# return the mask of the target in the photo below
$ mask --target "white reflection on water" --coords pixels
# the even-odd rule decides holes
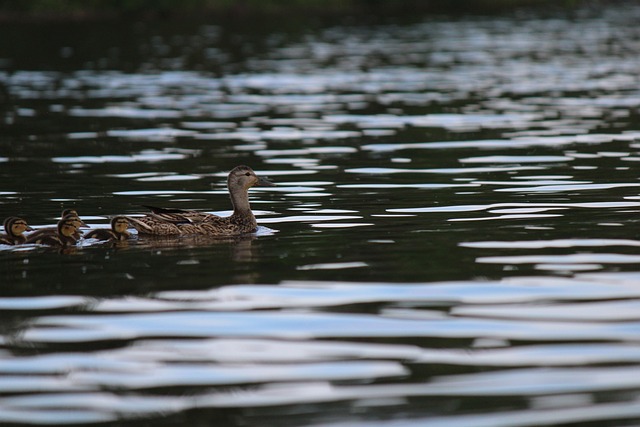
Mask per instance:
[[[487,249],[531,249],[554,248],[593,247],[595,248],[607,246],[629,246],[636,247],[640,246],[640,241],[636,240],[622,239],[589,239],[574,238],[570,239],[537,240],[515,241],[490,241],[462,242],[458,245],[465,247]]]
[[[521,305],[517,304],[506,305],[488,305],[480,307],[457,307],[452,310],[452,314],[457,315],[480,317],[546,320],[571,321],[635,321],[640,320],[640,301],[634,300],[626,301],[612,301],[577,304],[559,304],[540,306]]]
[[[570,157],[564,156],[518,156],[497,155],[493,156],[488,156],[465,158],[457,159],[462,163],[507,163],[511,164],[528,163],[561,162],[574,160]]]
[[[177,160],[186,158],[189,154],[183,153],[170,152],[173,150],[144,150],[137,154],[125,155],[82,156],[64,157],[53,157],[51,160],[56,163],[119,163],[142,162],[158,162],[168,160]]]
[[[0,395],[0,422],[87,422],[129,420],[206,407],[232,408],[242,424],[263,406],[282,424],[293,414],[336,414],[336,406],[320,404],[338,401],[351,417],[364,413],[364,425],[531,425],[591,422],[638,416],[639,277],[635,235],[638,183],[633,169],[640,147],[634,112],[638,105],[638,7],[613,12],[607,8],[571,19],[439,19],[417,24],[374,27],[334,27],[318,33],[310,29],[301,40],[283,42],[282,35],[266,36],[266,51],[246,57],[244,65],[219,63],[220,72],[170,71],[170,61],[155,72],[131,73],[93,69],[68,73],[27,71],[0,72],[0,80],[14,103],[5,116],[6,123],[32,124],[57,113],[69,120],[68,138],[45,154],[55,168],[72,166],[85,189],[69,188],[49,170],[34,190],[8,194],[3,202],[31,197],[46,216],[72,201],[89,214],[124,208],[91,200],[105,194],[132,204],[151,196],[205,204],[204,195],[224,195],[225,172],[238,161],[251,161],[261,175],[282,176],[269,201],[259,189],[252,196],[268,210],[256,211],[261,224],[278,223],[279,234],[261,225],[255,258],[234,258],[230,273],[216,269],[219,252],[207,247],[206,258],[190,246],[161,267],[179,277],[167,277],[151,265],[161,254],[137,239],[124,251],[85,243],[76,258],[38,252],[30,265],[22,265],[14,248],[3,252],[12,274],[7,292],[55,292],[35,297],[0,297],[10,316],[2,326],[0,372]],[[14,183],[33,171],[33,159],[18,149],[0,159]],[[216,189],[203,191],[187,182],[214,177]],[[206,44],[205,57],[226,58],[222,47]],[[113,288],[97,290],[92,277],[109,281],[115,267]],[[34,130],[34,144],[46,142],[51,128]],[[147,265],[152,274],[131,275],[132,263]],[[380,275],[390,282],[339,282],[339,277],[365,281]],[[161,36],[149,45],[171,50],[179,38],[164,45]],[[423,418],[427,410],[433,418],[398,421],[411,413]],[[189,57],[198,51],[198,39],[189,44]],[[55,209],[41,208],[40,200],[55,202]],[[73,279],[54,281],[68,269]],[[599,269],[609,272],[586,274],[579,271]],[[133,286],[120,288],[123,276]]]
[[[132,417],[148,416],[174,412],[186,409],[190,406],[185,400],[158,396],[154,397],[120,396],[111,393],[82,391],[66,393],[47,393],[45,389],[43,394],[19,396],[8,399],[6,405],[1,405],[0,418],[3,422],[12,422],[21,423],[28,419],[35,423],[42,424],[62,423],[71,425],[89,423],[98,423],[121,420],[121,414],[127,414]]]
[[[357,268],[366,267],[369,265],[364,262],[348,262],[344,263],[331,263],[315,264],[303,265],[296,268],[299,270],[331,270],[338,269]]]
[[[418,184],[389,184],[381,183],[375,184],[347,184],[337,185],[338,188],[368,189],[383,189],[406,188],[429,189],[452,188],[459,188],[478,187],[479,185],[474,183],[472,184],[453,184],[455,183],[445,184],[428,183]]]
[[[315,223],[326,221],[334,221],[352,219],[361,219],[361,216],[332,215],[304,215],[284,216],[269,218],[264,218],[259,221],[266,224],[272,223],[295,222],[295,223],[302,222],[310,222],[315,224],[313,225],[319,225]]]
[[[127,418],[207,407],[267,407],[341,401],[367,406],[385,402],[406,405],[406,399],[432,397],[516,396],[535,397],[636,389],[640,378],[626,366],[597,366],[606,363],[637,363],[640,353],[634,344],[638,337],[638,273],[583,274],[574,278],[538,277],[504,279],[497,281],[469,281],[413,284],[385,283],[290,282],[279,285],[233,285],[198,291],[167,291],[148,296],[107,298],[65,315],[36,315],[13,339],[16,345],[68,344],[115,340],[129,345],[108,346],[88,352],[44,353],[0,360],[0,387],[25,394],[0,398],[0,420],[7,422],[26,415],[31,421],[56,413],[60,420],[90,422],[123,416]],[[502,338],[498,347],[434,346],[427,344],[352,342],[351,338],[375,338],[383,336],[459,339]],[[453,365],[472,367],[512,367],[518,369],[472,372],[460,375],[444,373],[408,383],[400,379],[409,374],[409,366],[428,366]],[[72,296],[28,302],[24,309],[64,307],[75,308],[86,299]],[[323,307],[373,303],[385,305],[377,314],[319,311]],[[172,396],[170,405],[147,388],[197,386],[196,392]],[[385,384],[363,384],[334,381],[386,379]],[[105,387],[125,391],[128,398],[102,392]],[[584,420],[583,411],[571,411],[569,420]],[[567,399],[566,405],[582,408],[585,401]],[[533,408],[514,412],[520,415],[530,412],[539,423],[539,415]],[[487,421],[513,414],[504,412],[487,416]],[[214,387],[221,385],[237,387],[232,393]],[[587,397],[591,415],[605,406],[591,405]],[[554,408],[550,412],[559,416],[568,408]],[[0,307],[12,299],[0,298]],[[521,341],[521,345],[508,345],[513,340]],[[255,384],[249,388],[237,388],[245,384]],[[623,402],[622,407],[638,408]],[[68,412],[69,407],[82,409]]]
[[[630,255],[611,253],[595,253],[591,254],[585,253],[577,253],[579,254],[557,255],[525,255],[503,256],[478,257],[475,262],[484,263],[513,264],[535,264],[539,263],[548,264],[558,264],[556,263],[571,264],[593,263],[614,264],[636,263],[640,262],[640,255]]]
[[[453,131],[469,131],[476,130],[486,127],[526,127],[532,122],[542,117],[536,114],[521,114],[513,113],[511,114],[429,114],[421,116],[415,116],[373,115],[373,116],[349,114],[350,115],[328,115],[323,118],[328,122],[341,124],[348,123],[354,123],[363,128],[370,127],[378,128],[397,127],[402,127],[406,125],[417,127],[441,127]]]
[[[78,296],[49,296],[37,297],[31,296],[29,297],[8,297],[0,298],[0,309],[9,311],[10,310],[33,310],[52,309],[76,307],[80,308],[86,306],[91,303],[92,300],[86,297]]]
[[[142,365],[123,376],[120,371],[80,372],[71,376],[70,381],[74,383],[89,383],[103,387],[147,388],[172,386],[178,383],[190,386],[212,386],[285,381],[348,380],[393,377],[399,377],[407,374],[406,368],[396,362],[374,361],[338,361],[334,362],[320,362],[305,364],[286,363],[253,365],[249,364],[230,364],[226,366],[211,364],[202,365],[194,364],[168,363],[154,367],[148,364]]]
[[[106,136],[131,140],[168,142],[172,142],[179,137],[189,137],[193,136],[198,132],[192,131],[188,131],[169,128],[153,128],[151,129],[116,130],[110,130],[106,132]]]
[[[640,138],[640,132],[632,132],[621,134],[600,134],[553,136],[517,137],[506,139],[455,141],[441,141],[414,143],[380,143],[363,145],[361,149],[380,152],[422,149],[457,149],[466,148],[489,149],[491,150],[508,148],[525,148],[537,146],[541,146],[560,147],[565,145],[580,144],[599,144],[617,141],[633,141]],[[567,157],[580,157],[575,152],[567,151],[566,153]]]
[[[505,192],[565,192],[580,191],[601,190],[605,190],[628,187],[640,187],[640,184],[636,183],[613,183],[611,184],[579,184],[557,185],[547,185],[528,187],[521,187],[497,189],[494,191]]]
[[[413,305],[508,304],[542,301],[565,301],[566,306],[581,305],[576,300],[586,301],[607,298],[640,298],[636,284],[637,276],[592,274],[577,278],[517,278],[495,282],[468,282],[415,285],[385,284],[294,283],[277,286],[231,286],[204,291],[180,291],[164,292],[157,295],[162,303],[149,306],[130,299],[114,300],[103,306],[99,303],[92,309],[96,314],[90,316],[62,315],[41,317],[21,335],[21,339],[31,342],[77,342],[114,339],[118,340],[162,337],[167,335],[189,337],[253,337],[257,336],[294,339],[307,338],[397,336],[466,337],[488,336],[524,340],[632,340],[636,338],[635,322],[605,324],[564,321],[562,328],[555,327],[552,320],[541,317],[538,322],[520,321],[516,318],[490,319],[473,316],[460,316],[454,311],[449,316],[433,319],[412,318],[411,311],[421,313],[420,309],[407,309],[402,313],[391,312],[383,316],[349,313],[297,313],[277,310],[287,307],[321,307],[378,302],[393,306],[409,303]],[[590,310],[580,310],[580,320],[589,315]],[[615,310],[617,305],[604,305],[600,308]],[[599,312],[593,320],[600,320],[604,314]]]
[[[464,174],[488,172],[509,172],[533,170],[544,170],[544,168],[539,166],[494,166],[490,167],[460,168],[444,168],[422,169],[407,169],[383,167],[351,168],[344,171],[348,173],[381,175],[401,173],[423,173],[446,174]]]
[[[444,206],[438,206],[418,208],[399,208],[387,209],[388,212],[411,213],[446,212],[459,212],[490,211],[499,208],[527,208],[529,209],[537,207],[553,209],[554,208],[575,208],[598,209],[616,208],[639,207],[640,203],[636,202],[624,202],[613,201],[609,202],[559,203],[552,202],[548,203],[538,203],[534,202],[528,203],[496,203],[481,205],[482,204],[472,205]]]
[[[164,175],[152,176],[137,178],[137,181],[146,182],[156,182],[177,181],[189,181],[202,179],[202,176],[190,175],[181,175],[173,173],[168,173]]]
[[[424,426],[435,427],[523,427],[549,425],[556,425],[560,423],[590,423],[609,420],[612,418],[619,419],[640,417],[640,409],[638,402],[620,403],[593,403],[587,402],[574,407],[546,408],[542,409],[536,408],[529,410],[507,411],[496,414],[475,413],[468,415],[456,415],[443,417],[411,418],[399,420],[367,420],[366,425],[372,427],[420,427]],[[364,424],[360,421],[354,422],[331,422],[314,424],[309,427],[360,427]],[[565,402],[574,403],[574,401],[566,396],[555,396],[556,401],[561,405]]]
[[[68,114],[72,116],[85,117],[118,117],[142,119],[179,118],[183,115],[181,112],[176,110],[160,109],[146,109],[138,108],[117,106],[119,107],[106,107],[98,109],[73,108],[68,111]]]

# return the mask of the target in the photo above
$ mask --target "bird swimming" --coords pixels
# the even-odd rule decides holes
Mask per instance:
[[[61,219],[66,219],[72,221],[76,225],[76,229],[73,235],[76,241],[81,237],[82,231],[78,229],[81,227],[88,227],[86,223],[80,219],[77,212],[73,209],[65,209],[61,215]],[[53,236],[58,236],[58,226],[55,227],[49,227],[37,229],[37,230],[27,236],[27,240],[36,240],[41,237],[46,235]]]
[[[7,217],[4,222],[4,227],[6,234],[0,236],[0,244],[11,245],[17,245],[25,243],[27,237],[22,234],[26,231],[33,231],[33,228],[29,226],[25,220],[21,218],[17,217]]]
[[[254,232],[258,225],[250,207],[248,192],[249,188],[256,186],[275,186],[273,183],[264,178],[258,177],[250,167],[242,165],[231,170],[227,179],[227,185],[233,208],[233,214],[227,217],[220,217],[216,215],[194,211],[175,209],[168,209],[146,206],[152,211],[144,217],[139,218],[133,217],[128,218],[131,224],[140,234],[168,236],[175,235],[231,236]]]
[[[96,229],[91,231],[84,236],[86,239],[90,238],[105,241],[122,241],[126,240],[130,237],[130,233],[127,230],[129,226],[129,218],[122,216],[115,216],[110,223],[111,229]]]
[[[30,243],[37,244],[60,247],[66,247],[74,245],[77,243],[77,239],[74,235],[78,231],[78,227],[76,219],[74,219],[73,215],[68,215],[68,216],[60,220],[57,225],[55,233],[41,233],[39,234],[33,233],[26,238],[26,243]]]

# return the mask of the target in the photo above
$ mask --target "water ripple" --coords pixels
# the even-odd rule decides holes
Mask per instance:
[[[248,313],[226,312],[189,311],[183,312],[149,313],[113,315],[97,315],[82,319],[82,325],[77,324],[78,319],[71,316],[54,316],[39,319],[30,329],[24,332],[23,339],[35,343],[65,344],[100,341],[127,340],[181,336],[186,338],[231,337],[254,337],[288,339],[362,338],[387,337],[421,337],[461,339],[482,336],[498,337],[511,340],[555,341],[605,340],[610,339],[629,341],[637,339],[637,332],[640,322],[631,322],[609,325],[578,322],[564,322],[562,328],[558,329],[556,323],[544,320],[534,323],[528,321],[454,318],[433,320],[410,318],[388,318],[370,315],[314,313],[277,313],[266,311]]]
[[[251,237],[199,243],[189,239],[148,239],[138,236],[119,246],[84,239],[69,252],[23,246],[2,248],[0,312],[0,424],[83,424],[98,423],[179,424],[190,418],[221,425],[291,425],[522,426],[568,424],[638,424],[640,388],[640,280],[637,229],[640,135],[637,118],[640,96],[639,6],[608,4],[598,7],[582,6],[570,16],[532,9],[518,16],[414,17],[385,25],[313,25],[302,32],[221,25],[141,26],[130,45],[95,25],[63,47],[55,37],[47,45],[33,43],[33,25],[19,23],[0,30],[6,39],[30,45],[1,60],[0,85],[8,95],[2,111],[2,187],[0,202],[6,215],[24,216],[31,224],[53,226],[63,208],[77,208],[92,227],[106,227],[113,213],[137,214],[140,205],[161,197],[178,207],[198,208],[219,195],[227,202],[226,175],[235,164],[250,164],[260,175],[276,177],[277,187],[250,190],[260,228]],[[86,39],[110,48],[86,53]]]
[[[574,238],[571,239],[535,240],[517,241],[488,241],[462,242],[458,245],[465,247],[487,249],[531,249],[554,248],[567,248],[592,247],[596,248],[610,246],[627,246],[636,247],[640,246],[640,241],[636,240],[622,239],[594,239]]]
[[[179,160],[188,157],[188,154],[154,150],[145,150],[137,154],[125,155],[82,156],[66,157],[53,157],[51,160],[56,163],[121,163],[144,162],[156,162],[168,160]]]
[[[490,211],[499,208],[524,208],[529,209],[538,207],[543,208],[578,208],[595,209],[618,208],[639,207],[640,203],[636,202],[621,202],[614,201],[610,202],[596,202],[574,203],[498,203],[479,205],[438,206],[418,208],[401,208],[385,209],[389,212],[411,213],[448,212],[461,212]]]

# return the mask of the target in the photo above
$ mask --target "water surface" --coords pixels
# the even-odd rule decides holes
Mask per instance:
[[[116,424],[268,426],[440,426],[630,425],[640,423],[640,255],[637,234],[640,193],[637,166],[640,156],[640,50],[639,7],[626,5],[570,14],[421,19],[410,23],[369,26],[335,25],[296,31],[242,32],[232,26],[204,24],[160,28],[148,23],[116,34],[109,26],[74,24],[67,36],[45,42],[39,62],[33,48],[45,38],[27,27],[6,26],[0,33],[24,35],[24,53],[13,47],[0,51],[3,130],[0,140],[0,206],[3,216],[21,215],[36,227],[53,225],[63,208],[75,207],[92,228],[107,226],[110,215],[143,213],[145,204],[230,214],[225,175],[235,165],[247,163],[278,186],[251,190],[251,201],[260,226],[256,234],[229,239],[137,237],[116,246],[88,240],[63,253],[37,246],[0,247],[0,424]]]

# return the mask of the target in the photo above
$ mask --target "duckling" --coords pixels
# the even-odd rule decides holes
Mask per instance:
[[[4,222],[5,235],[0,235],[0,244],[11,245],[17,245],[25,243],[26,237],[22,234],[26,231],[33,231],[33,228],[30,227],[24,219],[16,217],[7,217]]]
[[[88,225],[81,220],[78,213],[75,209],[67,209],[63,210],[60,217],[64,218],[68,216],[72,216],[76,218],[77,220],[77,225],[78,229],[74,234],[74,238],[75,236],[76,240],[80,239],[80,238],[83,233],[79,228],[82,227],[89,228]]]
[[[228,217],[220,217],[212,214],[178,209],[168,209],[146,206],[152,212],[141,218],[129,217],[130,224],[141,234],[158,235],[195,235],[218,236],[230,236],[254,232],[258,225],[250,207],[248,189],[254,186],[273,186],[276,185],[266,179],[258,177],[254,171],[248,166],[236,166],[228,175],[227,184],[233,208],[233,214]]]
[[[76,226],[76,229],[73,236],[76,241],[81,237],[82,231],[78,229],[81,227],[88,227],[87,224],[82,221],[75,210],[71,209],[65,209],[62,213],[61,218],[64,219],[72,220]],[[57,227],[48,227],[46,228],[42,228],[35,231],[28,236],[28,239],[36,239],[42,236],[47,235],[51,236],[51,235],[55,236],[59,233]]]
[[[116,216],[110,221],[111,229],[99,229],[93,230],[86,234],[84,238],[90,238],[107,241],[123,241],[128,239],[130,235],[127,229],[129,226],[129,222],[127,218],[123,216]]]
[[[37,235],[34,233],[28,236],[26,243],[31,243],[51,246],[64,247],[75,245],[78,240],[73,236],[78,230],[77,222],[72,215],[59,221],[57,225],[55,234],[45,233]]]

